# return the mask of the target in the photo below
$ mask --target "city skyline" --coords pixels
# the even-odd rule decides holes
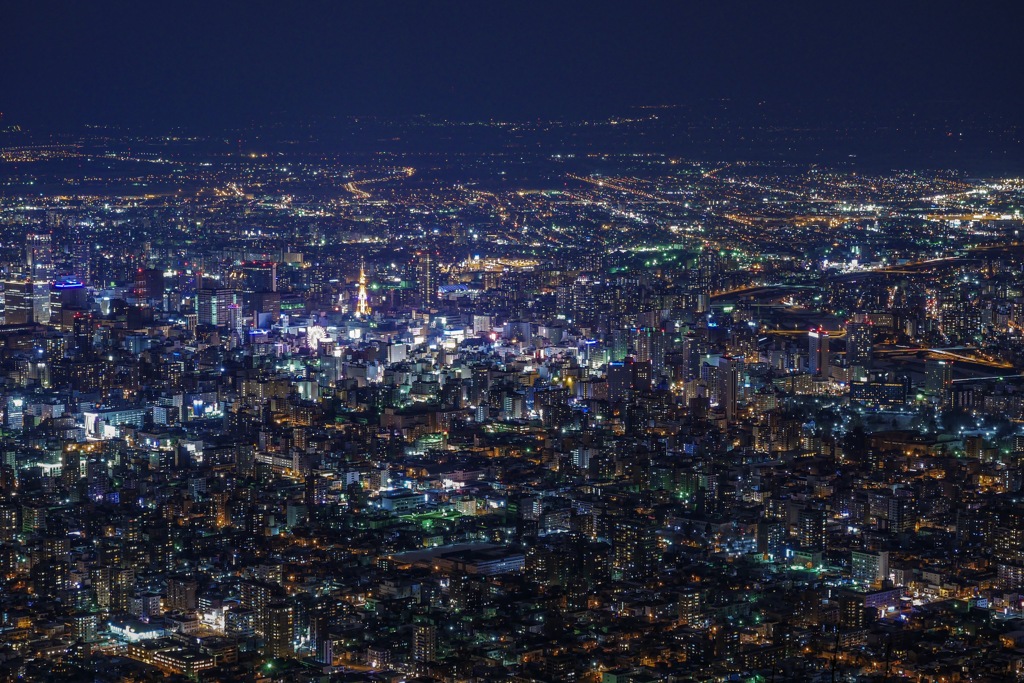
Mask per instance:
[[[1024,678],[1024,146],[1015,73],[1017,19],[1009,6],[932,3],[238,3],[16,3],[0,17],[0,683],[836,683],[1020,683]]]

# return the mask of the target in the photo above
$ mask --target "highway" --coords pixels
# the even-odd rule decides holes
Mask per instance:
[[[916,347],[896,348],[886,347],[876,348],[873,355],[890,357],[907,356],[916,356],[920,353],[924,353],[928,357],[934,359],[949,359],[1000,370],[1014,370],[1014,366],[1008,362],[987,357],[967,355],[958,352],[973,351],[979,351],[973,347],[957,347],[935,348]]]
[[[388,176],[358,181],[351,181],[343,185],[345,190],[354,195],[356,199],[368,199],[373,195],[361,188],[364,186],[400,179],[412,177],[416,172],[414,168],[410,167],[405,167],[399,173]]]

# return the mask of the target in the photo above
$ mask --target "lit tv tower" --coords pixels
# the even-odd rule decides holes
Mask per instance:
[[[359,317],[370,315],[371,311],[368,301],[364,264],[361,263],[356,312]]]

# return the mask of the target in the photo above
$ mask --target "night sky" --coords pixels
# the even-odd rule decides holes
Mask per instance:
[[[846,112],[923,111],[938,101],[954,101],[984,114],[1010,115],[1022,105],[1019,3],[913,2],[491,2],[157,2],[33,2],[5,2],[0,23],[0,108],[9,123],[58,126],[97,123],[180,125],[231,125],[264,121],[282,114],[295,117],[364,114],[403,115],[423,113],[464,118],[510,118],[602,114],[645,104],[691,104],[724,97],[754,108],[760,100],[813,105],[825,101]]]

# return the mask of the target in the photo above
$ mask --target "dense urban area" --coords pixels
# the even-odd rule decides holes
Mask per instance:
[[[346,121],[329,146],[311,129],[253,129],[217,137],[142,135],[100,126],[68,136],[40,136],[6,123],[0,132],[0,418],[0,681],[151,681],[551,683],[906,681],[937,683],[1024,681],[1024,178],[968,174],[954,168],[870,170],[850,162],[701,160],[656,150],[669,113],[655,107],[603,120],[471,123],[428,119]],[[779,150],[803,133],[780,129],[758,133]]]

